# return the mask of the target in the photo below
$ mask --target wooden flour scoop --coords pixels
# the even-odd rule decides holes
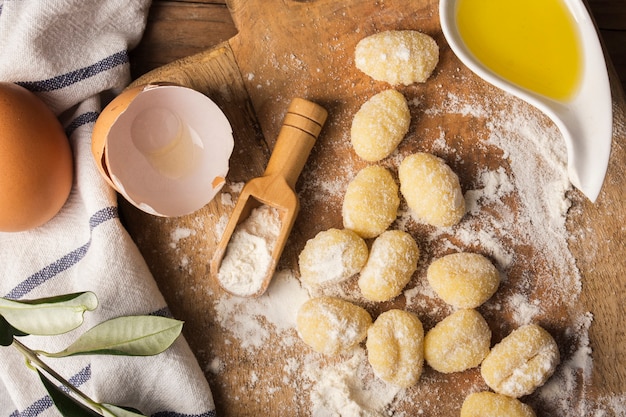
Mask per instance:
[[[300,208],[299,201],[295,192],[295,185],[316,140],[326,120],[327,114],[326,110],[320,106],[304,99],[296,98],[290,104],[271,156],[263,176],[253,179],[246,183],[241,193],[211,262],[211,275],[223,289],[232,294],[242,296],[261,296],[268,287]],[[268,265],[253,265],[251,261],[238,273],[231,274],[221,273],[220,268],[227,263],[225,257],[244,252],[251,252],[259,250],[258,240],[253,244],[237,249],[228,247],[238,226],[250,217],[253,210],[265,205],[278,210],[280,222],[280,230],[271,249],[271,258]]]

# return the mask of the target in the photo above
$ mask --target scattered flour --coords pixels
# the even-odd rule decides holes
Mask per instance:
[[[228,193],[221,193],[220,196],[221,204],[224,206],[229,207],[233,207],[234,205],[233,198],[232,200],[232,195]]]
[[[176,228],[176,229],[172,231],[170,236],[171,240],[170,243],[170,247],[174,249],[176,248],[179,241],[183,239],[187,238],[195,234],[195,230],[187,228]]]
[[[268,289],[264,295],[255,299],[248,299],[224,295],[216,301],[215,310],[220,325],[231,333],[241,344],[244,349],[261,349],[268,341],[271,329],[283,338],[283,343],[292,343],[296,333],[288,334],[290,330],[294,331],[296,324],[296,315],[299,308],[309,297],[308,292],[301,287],[299,281],[292,271],[285,270],[276,273]]]
[[[486,98],[473,97],[465,101],[450,93],[442,104],[424,110],[425,117],[449,114],[488,119],[488,134],[483,140],[485,146],[498,148],[502,153],[503,163],[498,168],[481,168],[465,194],[467,214],[460,224],[452,228],[431,229],[428,235],[420,236],[422,244],[437,253],[477,249],[489,256],[505,276],[521,262],[516,248],[534,247],[538,256],[548,262],[546,269],[552,272],[550,277],[536,277],[524,271],[515,289],[487,307],[495,316],[507,310],[513,327],[529,323],[550,312],[549,305],[573,305],[581,291],[581,277],[567,244],[568,238],[565,222],[570,203],[566,195],[571,186],[567,176],[565,147],[557,128],[547,128],[537,116],[518,104],[505,113],[494,112]],[[363,348],[357,348],[351,356],[328,362],[321,356],[312,352],[301,356],[284,358],[282,382],[286,385],[296,384],[307,389],[311,396],[302,405],[315,417],[337,416],[362,417],[395,415],[394,405],[411,395],[374,377]],[[295,331],[295,319],[299,306],[311,296],[300,284],[295,271],[285,269],[275,275],[267,292],[257,299],[244,299],[223,294],[215,300],[215,313],[218,324],[233,336],[241,349],[253,354],[267,347],[271,340],[279,340],[278,349],[290,349],[300,342]],[[593,365],[588,333],[592,320],[591,314],[571,311],[574,316],[565,331],[570,345],[565,348],[564,360],[553,377],[534,394],[533,405],[541,404],[545,415],[560,416],[578,415],[595,416],[626,415],[626,397],[605,398],[600,404],[587,404],[584,399],[585,383],[590,380]],[[441,304],[425,279],[416,279],[403,292],[407,308],[419,312],[421,317],[443,317],[453,312],[449,307]],[[350,175],[313,183],[315,176],[308,176],[307,186],[315,199],[340,201]],[[446,402],[450,393],[431,382],[440,376],[431,373],[423,376],[413,394],[417,395],[434,387],[435,393],[425,402],[414,404],[420,415],[437,409],[437,402]],[[394,227],[405,230],[415,223],[409,211],[401,209]],[[437,151],[453,153],[442,129],[432,145]],[[539,282],[547,286],[541,293],[541,302],[526,290]],[[341,288],[346,299],[361,300],[349,286]],[[254,389],[261,389],[261,377],[256,373]],[[261,395],[270,394],[278,388],[271,384]],[[470,390],[481,389],[480,382],[470,382]],[[217,364],[210,367],[214,373],[223,368]],[[531,253],[525,261],[533,262]]]
[[[486,202],[500,200],[515,191],[515,186],[505,171],[503,167],[499,167],[496,171],[482,170],[478,179],[479,188],[468,190],[465,194],[467,212],[475,215],[479,213],[482,204]]]
[[[214,374],[218,374],[222,372],[225,366],[224,362],[219,358],[213,358],[209,364],[208,367],[208,371]]]
[[[508,309],[512,312],[514,320],[518,326],[520,326],[532,323],[534,318],[542,312],[538,300],[532,302],[527,299],[527,297],[522,294],[517,293],[512,295],[508,301]]]
[[[233,199],[233,195],[239,195],[245,184],[244,182],[236,182],[234,183],[227,183],[227,186],[223,188],[222,192],[220,194],[220,201],[223,206],[232,208],[236,205]],[[228,222],[229,218],[227,214],[223,214],[214,224],[214,234],[219,237],[223,236],[225,230]]]
[[[311,402],[313,406],[310,414],[314,417],[348,416],[357,417],[382,417],[387,415],[386,410],[388,406],[402,389],[386,384],[373,376],[366,358],[366,353],[364,349],[358,348],[352,357],[335,365],[321,366],[314,358],[307,361],[305,368],[306,375],[314,381],[311,393]]]

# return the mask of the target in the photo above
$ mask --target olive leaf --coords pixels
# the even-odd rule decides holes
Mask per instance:
[[[4,317],[0,316],[0,346],[10,346],[13,342],[15,336],[24,336],[28,334],[16,329],[8,323]]]
[[[83,315],[85,311],[92,311],[99,305],[96,295],[91,292],[82,292],[54,297],[31,300],[11,300],[0,297],[0,315],[15,329],[27,334],[44,335],[55,335],[65,333],[78,327],[83,323]]]
[[[138,411],[133,409],[121,407],[109,404],[101,404],[102,409],[104,417],[132,417],[145,416]]]
[[[64,350],[57,353],[37,352],[48,357],[62,357],[85,354],[101,354],[139,356],[149,356],[159,354],[168,348],[182,332],[183,321],[157,316],[125,316],[112,319],[99,324],[89,330],[82,335],[72,344]]]
[[[42,371],[36,370],[42,382],[54,404],[63,417],[102,417],[101,414],[88,407],[73,397],[67,392],[58,387],[51,381],[43,375]]]
[[[92,404],[90,408],[78,399],[69,394],[69,392],[57,386],[42,373],[41,371],[37,370],[40,378],[54,404],[63,417],[146,417],[135,409],[125,408],[109,404],[99,404],[89,400],[88,402]],[[98,408],[101,412],[95,411]]]

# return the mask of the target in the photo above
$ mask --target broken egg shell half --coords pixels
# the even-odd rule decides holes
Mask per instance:
[[[166,217],[176,217],[192,213],[210,202],[224,185],[234,144],[231,125],[225,115],[214,102],[202,93],[186,87],[163,83],[157,83],[130,88],[124,91],[105,107],[95,123],[92,135],[92,152],[98,169],[109,184],[133,205],[150,214]]]

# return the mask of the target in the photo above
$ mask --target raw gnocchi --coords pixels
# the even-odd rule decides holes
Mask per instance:
[[[367,161],[374,162],[384,159],[393,152],[408,132],[411,118],[407,101],[401,93],[393,89],[389,89],[373,96],[363,104],[353,119],[351,127],[351,143],[357,155]]]
[[[466,398],[461,409],[460,417],[501,417],[505,416],[510,417],[536,417],[536,415],[531,407],[514,398],[491,392],[486,391],[469,394]]]
[[[339,283],[357,274],[364,266],[368,257],[368,247],[363,239],[351,230],[331,228],[320,232],[313,238],[308,240],[300,254],[298,259],[301,281],[307,285],[316,286]]]
[[[449,304],[457,308],[475,308],[481,305],[495,293],[500,283],[499,272],[489,259],[479,254],[473,253],[454,253],[442,257],[436,260],[427,268],[427,279],[430,285],[440,298]]]
[[[460,372],[478,366],[489,353],[491,338],[491,331],[487,323],[480,313],[472,309],[463,309],[457,311],[444,319],[428,332],[425,337],[425,349],[424,354],[426,362],[434,369],[443,373]]]
[[[343,200],[342,211],[344,227],[354,231],[363,238],[372,238],[377,236],[387,229],[396,218],[400,202],[397,185],[391,174],[386,168],[376,165],[370,165],[359,171],[353,180],[349,183]]]
[[[298,310],[296,321],[296,327],[299,337],[314,350],[325,355],[334,356],[348,351],[366,338],[368,328],[372,323],[372,318],[366,310],[356,305],[342,299],[326,296],[308,299]]]
[[[401,192],[409,207],[418,218],[431,225],[445,227],[457,224],[465,214],[465,202],[458,177],[442,159],[427,153],[416,153],[406,157],[401,163],[398,170]]]
[[[357,68],[375,80],[386,82],[392,85],[410,85],[417,82],[425,82],[430,76],[439,61],[439,47],[433,38],[421,32],[408,30],[392,30],[374,34],[360,40],[355,49],[355,64]]]
[[[505,395],[516,398],[531,394],[535,389],[544,384],[554,372],[560,360],[560,356],[557,344],[553,338],[545,329],[535,324],[529,324],[514,330],[499,343],[494,346],[481,365],[481,373],[488,386],[496,392]]]
[[[420,253],[417,243],[409,233],[398,230],[387,230],[376,238],[372,245],[367,263],[361,272],[358,282],[362,295],[370,301],[388,301],[400,294],[400,293],[410,280],[417,267]]]
[[[368,330],[366,345],[368,356],[368,360],[374,371],[375,375],[386,382],[405,388],[412,386],[419,380],[423,369],[423,327],[419,318],[410,312],[394,309],[382,313]]]

